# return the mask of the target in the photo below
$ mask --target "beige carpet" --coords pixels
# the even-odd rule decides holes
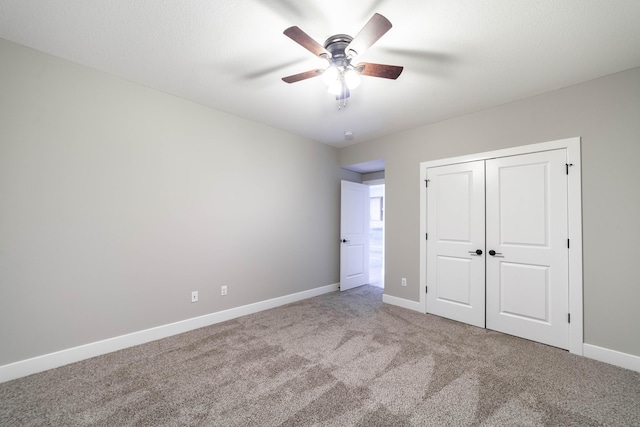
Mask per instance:
[[[329,294],[95,358],[0,385],[0,426],[42,425],[94,425],[111,426],[130,425],[297,426],[301,425],[370,426],[450,425],[507,426],[640,426],[640,374],[574,355],[558,349],[381,303],[383,289],[367,286],[345,292]]]

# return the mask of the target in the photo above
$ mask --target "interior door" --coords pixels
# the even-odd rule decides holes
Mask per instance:
[[[427,190],[427,312],[433,314],[481,327],[485,327],[485,252],[484,161],[471,162],[431,168],[427,170],[428,185]]]
[[[486,233],[487,237],[486,278],[486,326],[490,329],[518,336],[565,349],[569,348],[568,298],[568,253],[566,149],[487,160],[486,165]]]
[[[341,206],[340,269],[340,287],[342,291],[366,284],[369,280],[369,221],[370,213],[369,186],[347,181],[341,181]]]

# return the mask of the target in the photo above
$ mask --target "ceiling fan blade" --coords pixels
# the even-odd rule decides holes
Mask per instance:
[[[283,81],[287,83],[294,83],[303,80],[319,76],[325,71],[322,69],[314,69],[316,70],[311,70],[282,78]]]
[[[348,55],[354,57],[362,54],[387,32],[392,26],[391,22],[381,14],[375,13],[372,18],[368,21],[359,33],[355,37],[347,47],[345,51]]]
[[[398,66],[382,64],[364,62],[358,64],[356,68],[362,76],[367,76],[378,77],[390,79],[397,79],[403,70],[403,66]]]
[[[313,39],[307,34],[298,27],[297,26],[293,26],[286,29],[283,33],[297,43],[315,55],[321,57],[329,58],[330,54],[324,47]]]

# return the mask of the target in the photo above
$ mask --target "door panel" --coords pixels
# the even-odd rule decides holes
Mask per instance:
[[[567,181],[565,172],[566,154],[565,149],[487,160],[486,165],[486,230],[487,250],[497,252],[493,257],[488,253],[486,264],[486,289],[487,301],[486,324],[488,328],[562,348],[569,348],[568,302],[567,195]]]
[[[345,248],[347,252],[347,257],[348,261],[347,266],[347,277],[352,278],[358,275],[362,275],[364,272],[364,248],[362,244],[347,244]]]
[[[501,269],[499,312],[504,314],[548,323],[549,291],[548,266],[538,266],[500,262]]]
[[[484,253],[477,256],[476,250],[484,250],[485,229],[484,218],[484,162],[480,161],[432,168],[427,169],[428,188],[427,195],[427,287],[427,312],[481,327],[485,325]]]
[[[548,246],[549,226],[548,195],[548,166],[546,162],[532,164],[501,166],[499,173],[499,187],[497,195],[499,206],[499,223],[500,243],[525,246]]]
[[[439,242],[462,243],[471,243],[470,226],[471,215],[474,214],[471,206],[474,187],[473,186],[473,171],[464,170],[459,172],[457,171],[440,174],[432,185],[437,185],[434,190],[436,196],[437,212],[437,234]]]
[[[340,287],[342,291],[366,284],[369,280],[369,225],[370,209],[369,186],[347,181],[341,181],[341,224],[340,277]]]
[[[436,263],[437,279],[436,281],[437,285],[434,290],[437,294],[436,296],[437,300],[460,304],[464,305],[471,308],[471,291],[470,286],[472,282],[471,271],[471,259],[465,258],[458,258],[443,256],[438,256]]]

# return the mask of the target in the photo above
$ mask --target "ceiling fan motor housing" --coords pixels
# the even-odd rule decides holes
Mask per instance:
[[[351,36],[344,34],[338,34],[328,38],[324,44],[325,49],[331,54],[331,58],[328,60],[337,65],[348,66],[351,57],[355,56],[356,52],[355,51],[349,52],[344,52],[353,39]]]

